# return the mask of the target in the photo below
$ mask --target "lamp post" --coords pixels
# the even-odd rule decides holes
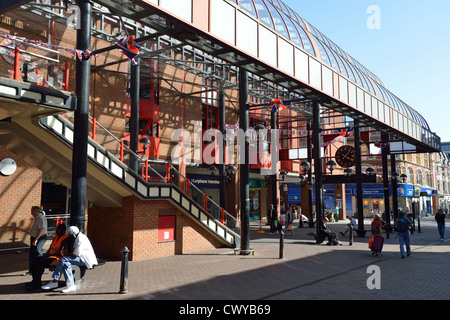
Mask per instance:
[[[329,160],[326,164],[326,166],[331,173],[332,174],[336,165],[336,162],[333,160]]]

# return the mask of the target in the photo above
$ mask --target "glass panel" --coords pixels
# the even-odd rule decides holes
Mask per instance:
[[[321,55],[322,62],[323,62],[327,65],[331,66],[328,56],[328,55],[325,51],[321,42],[316,39],[315,39]]]
[[[339,84],[340,96],[340,100],[346,103],[348,103],[348,81],[344,79],[345,78],[339,76]]]
[[[384,104],[383,104],[385,111],[385,123],[391,124],[391,120],[390,113],[391,108]]]
[[[275,66],[277,65],[277,37],[275,33],[260,25],[259,42],[259,57],[263,60]]]
[[[310,64],[309,62],[310,68],[310,76],[309,83],[313,86],[319,89],[321,89],[321,83],[322,85],[321,76],[321,66],[320,62],[319,62],[314,59],[310,57]]]
[[[372,110],[372,114],[374,118],[378,119],[378,107],[377,100],[373,97],[371,97]]]
[[[258,49],[257,51],[258,45],[258,23],[250,18],[246,15],[238,11],[237,16],[237,46],[247,52],[257,57]]]
[[[365,111],[367,114],[372,115],[371,98],[371,96],[367,93],[365,93]]]
[[[290,39],[290,37],[285,24],[280,14],[276,8],[269,2],[267,2],[267,5],[269,9],[271,14],[275,25],[275,30],[279,33],[284,36],[288,39]]]
[[[252,0],[239,0],[239,6],[252,15],[256,18],[257,18],[257,16],[255,8],[253,3]]]
[[[350,105],[355,108],[356,108],[357,104],[356,103],[356,86],[352,83],[349,82],[348,86],[349,88],[349,105]]]
[[[364,111],[364,93],[362,89],[358,87],[357,88],[357,108],[360,110]]]
[[[234,45],[235,43],[235,8],[229,4],[223,1],[212,1],[211,4],[211,32],[226,41]],[[222,26],[228,26],[225,28]]]
[[[303,45],[299,34],[292,21],[289,17],[284,14],[283,13],[283,17],[287,27],[290,35],[290,39],[296,44],[301,47],[303,47]]]
[[[385,115],[384,104],[380,101],[377,99],[378,109],[378,115],[379,115],[378,117],[380,121],[385,122]]]
[[[328,95],[333,95],[333,74],[332,70],[324,66],[322,66],[322,77],[323,89],[322,87],[323,92],[330,94]]]
[[[295,49],[295,76],[299,79],[307,83],[308,83],[308,55],[297,49]]]
[[[313,47],[309,38],[304,30],[300,27],[299,29],[298,27],[299,34],[302,40],[303,44],[303,48],[309,53],[314,56],[315,56],[315,53]]]
[[[192,22],[192,1],[178,0],[173,0],[169,1],[163,1],[161,5],[161,7],[190,22]]]
[[[254,0],[255,4],[257,12],[258,12],[259,20],[268,26],[273,29],[275,29],[273,23],[271,16],[267,8],[263,2],[262,0]]]
[[[292,75],[294,74],[294,46],[290,44],[286,41],[281,38],[280,37],[278,43],[279,47],[278,49],[279,61],[279,65],[278,67],[282,70]]]

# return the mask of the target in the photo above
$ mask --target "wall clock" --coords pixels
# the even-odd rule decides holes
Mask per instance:
[[[335,158],[336,162],[340,167],[347,168],[354,166],[356,160],[355,155],[355,148],[349,145],[346,145],[341,147],[337,150],[335,154]]]

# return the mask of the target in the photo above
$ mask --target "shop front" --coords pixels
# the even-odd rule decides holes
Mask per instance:
[[[335,192],[335,185],[324,185],[324,210],[334,212],[337,205],[340,209],[345,207],[345,214],[347,216],[356,214],[356,207],[357,209],[356,200],[357,196],[356,189],[356,185],[348,184],[345,187],[345,206],[342,203],[342,199],[337,199]],[[363,187],[363,213],[364,217],[372,217],[378,213],[380,214],[384,212],[385,205],[384,204],[384,192],[383,185],[379,184],[365,184]],[[301,185],[288,185],[288,199],[290,204],[301,204]],[[313,186],[312,191],[313,205],[315,202],[315,189]]]
[[[200,175],[188,174],[187,177],[190,181],[190,183],[195,185],[197,188],[191,186],[190,190],[192,199],[203,206],[204,206],[204,193],[213,201],[217,204],[221,203],[220,202],[220,180],[218,176],[204,175]],[[220,210],[214,205],[207,202],[208,210],[216,219],[220,219]]]
[[[264,180],[254,179],[250,178],[249,182],[250,202],[250,221],[261,220],[261,213],[266,212],[268,207],[267,200],[268,199],[267,194],[267,182]]]
[[[419,203],[420,212],[421,216],[426,216],[433,213],[433,205],[432,198],[436,193],[435,189],[423,187],[415,185],[399,184],[397,189],[399,208],[399,210],[406,212],[412,212],[413,203]]]

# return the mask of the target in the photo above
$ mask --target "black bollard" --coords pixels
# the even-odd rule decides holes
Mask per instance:
[[[282,231],[280,231],[280,240],[279,255],[279,259],[283,259],[284,255],[284,232]]]
[[[353,244],[353,226],[350,222],[349,227],[349,245],[352,246]]]
[[[128,292],[128,258],[129,250],[126,246],[121,250],[122,256],[121,272],[120,285],[120,289],[119,293],[122,294],[127,294]]]

